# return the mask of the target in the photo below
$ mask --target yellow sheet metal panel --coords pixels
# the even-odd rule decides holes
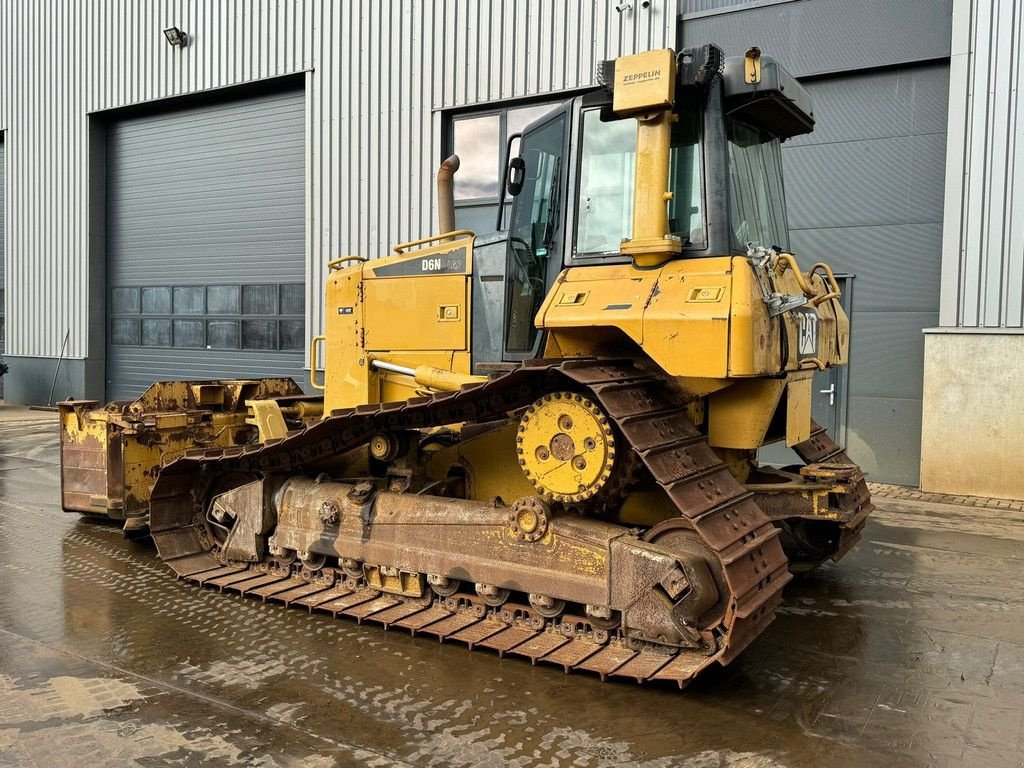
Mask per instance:
[[[729,331],[732,277],[729,258],[671,261],[659,270],[659,280],[643,315],[643,349],[670,375],[700,378],[723,378],[728,375]]]
[[[323,364],[324,368],[325,398],[324,407],[326,414],[337,408],[350,407],[363,403],[378,402],[371,395],[369,366],[362,348],[363,317],[362,296],[362,264],[345,269],[331,272],[327,282],[325,297],[325,325],[327,338]]]
[[[566,270],[561,273],[537,315],[537,327],[543,329],[609,327],[618,328],[639,344],[643,342],[643,312],[653,293],[661,272],[657,270],[641,271],[629,265],[600,265]]]
[[[470,240],[465,240],[447,243],[331,272],[326,291],[325,412],[367,403],[390,402],[417,396],[422,388],[409,376],[372,369],[372,358],[413,368],[426,365],[469,374],[468,320],[471,315],[468,275],[471,268]]]
[[[757,378],[737,381],[727,388],[710,396],[709,401],[709,442],[714,448],[755,449],[761,446],[786,385],[786,380]]]
[[[791,377],[787,383],[786,390],[787,413],[786,418],[786,444],[791,447],[809,439],[811,430],[811,391],[813,374],[809,373]]]
[[[728,367],[730,376],[746,376],[770,374],[779,372],[782,366],[781,335],[779,323],[769,318],[759,284],[747,259],[743,257],[734,257],[732,268],[731,326]]]
[[[364,349],[369,351],[428,350],[468,350],[468,279],[462,275],[421,276],[398,280],[366,280],[364,284],[364,314],[365,330]]]
[[[720,379],[728,376],[729,331],[732,275],[730,258],[671,261],[658,269],[642,270],[629,265],[605,265],[571,269],[562,273],[549,293],[538,315],[537,327],[558,332],[562,328],[567,341],[571,341],[571,329],[583,329],[616,328],[642,347],[645,353],[671,375],[696,379]],[[561,348],[579,348],[580,344],[561,344]]]
[[[617,58],[614,65],[613,110],[619,114],[629,114],[654,109],[671,107],[674,102],[676,73],[674,50],[662,49]]]

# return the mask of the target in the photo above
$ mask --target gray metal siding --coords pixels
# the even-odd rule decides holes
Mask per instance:
[[[69,3],[58,0],[10,0],[0,4],[0,122],[14,148],[10,177],[19,197],[10,205],[12,237],[8,281],[13,294],[24,298],[9,320],[9,348],[14,355],[57,356],[65,328],[70,328],[69,357],[85,357],[89,348],[87,288],[81,276],[88,266],[88,113],[301,72],[306,72],[307,230],[307,327],[312,334],[322,327],[322,288],[328,260],[346,252],[385,256],[393,244],[434,231],[434,174],[440,159],[441,109],[488,99],[505,99],[591,84],[596,61],[622,52],[675,45],[678,8],[676,0],[654,0],[651,8],[617,14],[614,0],[580,4],[572,0],[396,0],[335,3],[316,0],[228,0],[217,2],[126,3],[122,0]],[[168,46],[160,30],[173,23],[188,33],[191,42],[183,51]],[[580,39],[579,49],[564,43]]]
[[[1024,100],[1021,96],[1022,81],[1021,52],[1024,45],[1024,8],[1019,0],[956,0],[950,96],[948,164],[950,169],[946,182],[943,275],[941,324],[947,326],[1021,329],[1024,325],[1024,183],[1024,143],[1020,127],[1024,126]]]
[[[274,292],[279,284],[303,285],[305,272],[305,193],[304,92],[290,91],[130,118],[109,126],[107,149],[107,267],[108,297],[119,289],[151,287],[266,285]],[[303,382],[304,343],[298,350],[241,350],[170,348],[109,343],[107,349],[107,397],[113,399],[135,398],[152,380],[174,378],[223,378],[288,374]],[[172,312],[154,311],[162,318],[154,323],[241,322],[243,307],[226,315],[207,305],[205,314],[182,314],[176,305]],[[107,300],[111,323],[121,321],[133,326],[144,314],[120,311],[116,301]],[[276,323],[277,307],[271,306],[266,315],[245,314],[251,319]]]
[[[5,156],[5,147],[2,135],[0,133],[0,318],[6,318],[5,263],[6,233],[5,221],[6,201]],[[3,358],[5,351],[5,333],[4,328],[5,322],[0,322],[0,358]],[[4,387],[3,382],[4,377],[0,376],[0,399],[3,398]]]
[[[805,82],[813,98],[817,123],[814,133],[785,143],[783,151],[792,246],[803,261],[827,260],[837,271],[857,274],[853,296],[848,431],[850,454],[878,480],[916,484],[919,470],[919,446],[923,367],[923,329],[938,321],[946,114],[949,68],[944,62]]]
[[[681,13],[685,18],[700,15],[716,14],[749,9],[753,7],[790,2],[794,2],[798,0],[682,0]]]
[[[758,45],[764,53],[776,57],[797,77],[828,73],[835,73],[937,59],[950,56],[951,0],[800,0],[796,2],[761,5],[755,3],[736,11],[683,20],[683,39],[685,46],[714,41],[731,54],[741,54],[752,45]]]

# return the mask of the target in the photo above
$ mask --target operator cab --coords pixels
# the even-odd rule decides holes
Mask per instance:
[[[529,125],[520,136],[518,156],[508,159],[503,185],[514,200],[505,233],[502,206],[498,206],[498,234],[477,241],[474,287],[473,365],[480,372],[479,364],[518,361],[538,356],[543,341],[533,319],[562,268],[631,261],[620,244],[631,237],[637,136],[635,119],[617,116],[612,110],[612,95],[602,89],[571,99]],[[673,198],[668,204],[669,230],[682,243],[681,258],[745,254],[751,244],[789,248],[782,174],[781,143],[791,137],[812,131],[814,123],[808,93],[777,62],[752,48],[745,57],[724,58],[716,45],[682,50],[677,56],[677,92],[669,162],[669,177]],[[728,210],[727,218],[715,214]]]

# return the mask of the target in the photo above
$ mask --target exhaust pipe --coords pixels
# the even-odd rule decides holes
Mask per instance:
[[[439,221],[439,234],[444,234],[455,230],[454,175],[459,168],[460,162],[458,155],[454,154],[444,160],[439,168],[437,176],[438,209]]]

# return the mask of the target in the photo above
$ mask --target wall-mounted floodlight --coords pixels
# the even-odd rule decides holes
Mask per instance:
[[[175,26],[164,29],[163,32],[168,42],[171,46],[184,48],[187,44],[187,34],[183,31]]]

